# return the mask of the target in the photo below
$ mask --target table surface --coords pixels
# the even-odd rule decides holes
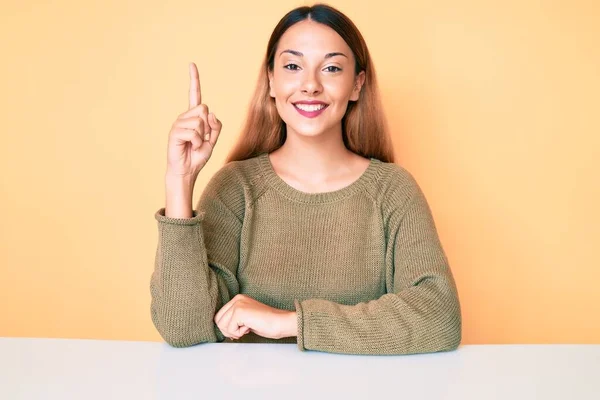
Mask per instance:
[[[186,348],[173,348],[164,343],[76,339],[0,338],[0,399],[198,399],[203,398],[242,399],[367,399],[379,397],[415,399],[545,399],[600,399],[600,345],[462,345],[457,351],[399,356],[367,356],[334,354],[312,351],[302,352],[293,344],[210,343]]]

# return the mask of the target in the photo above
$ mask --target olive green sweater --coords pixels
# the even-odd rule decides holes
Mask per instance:
[[[226,164],[210,180],[203,192],[191,219],[166,218],[162,207],[155,215],[158,225],[158,241],[154,271],[151,278],[151,318],[156,328],[166,342],[175,347],[183,347],[205,342],[228,341],[213,321],[216,312],[236,294],[242,293],[272,307],[296,312],[298,325],[297,337],[273,340],[249,333],[236,342],[296,342],[299,349],[352,354],[410,354],[454,350],[461,342],[461,312],[456,286],[427,202],[421,189],[410,173],[402,167],[371,158],[369,166],[359,179],[342,189],[324,193],[306,193],[291,187],[275,173],[267,153],[250,159]]]

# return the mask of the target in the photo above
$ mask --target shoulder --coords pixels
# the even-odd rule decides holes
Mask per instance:
[[[259,156],[248,159],[239,161],[231,161],[220,168],[211,178],[209,182],[209,186],[214,186],[226,190],[239,191],[252,189],[257,183],[261,181],[262,174],[260,166]]]
[[[201,196],[200,203],[205,204],[206,202],[216,200],[225,205],[239,216],[243,214],[246,203],[254,201],[259,196],[261,177],[261,172],[257,156],[246,160],[229,162],[216,171],[209,180],[204,189]]]
[[[378,161],[376,171],[373,187],[371,189],[373,198],[380,208],[383,218],[387,219],[394,215],[403,214],[412,202],[418,199],[425,200],[423,192],[416,178],[407,168],[395,163],[389,163]]]
[[[375,182],[373,194],[377,201],[385,205],[391,203],[397,204],[404,201],[408,200],[414,196],[415,192],[420,190],[419,184],[411,172],[404,167],[394,163],[389,163],[378,161],[376,171],[374,182]]]

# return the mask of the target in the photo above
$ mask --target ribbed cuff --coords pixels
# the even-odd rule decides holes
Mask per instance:
[[[298,300],[294,300],[297,316],[297,345],[300,351],[306,351],[306,348],[304,347],[303,324],[303,314],[301,305],[299,301]]]
[[[165,216],[165,208],[160,208],[155,214],[155,219],[159,222],[172,224],[177,225],[195,225],[202,221],[204,217],[204,213],[198,214],[196,210],[192,210],[193,216],[190,218],[173,218]]]

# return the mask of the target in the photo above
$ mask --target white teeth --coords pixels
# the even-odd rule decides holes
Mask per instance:
[[[296,107],[304,111],[311,112],[312,112],[323,109],[326,106],[323,104],[310,105],[304,104],[295,104]]]

